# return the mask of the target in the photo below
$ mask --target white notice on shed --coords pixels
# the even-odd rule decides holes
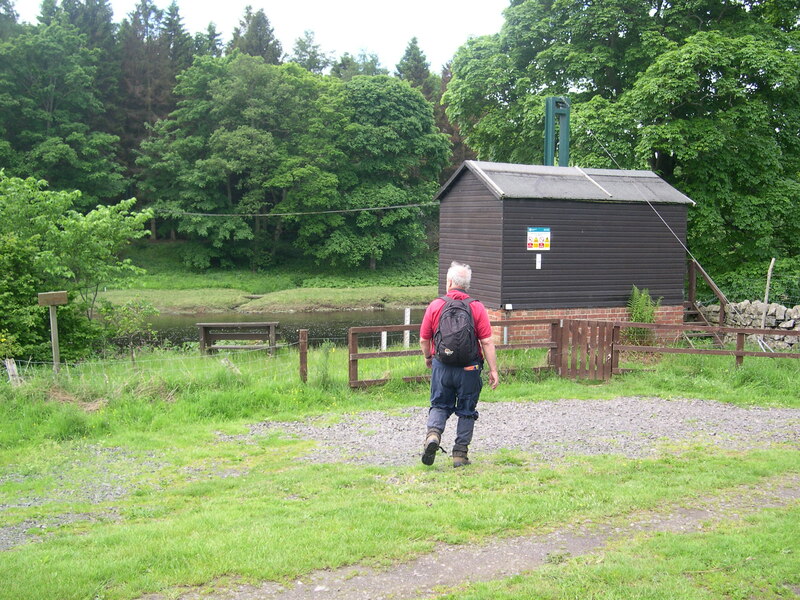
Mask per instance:
[[[550,249],[551,237],[550,228],[534,227],[528,227],[527,232],[527,251],[546,251]]]

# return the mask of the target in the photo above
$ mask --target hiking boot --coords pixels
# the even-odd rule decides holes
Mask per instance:
[[[467,446],[459,445],[455,445],[452,450],[453,464],[454,468],[465,466],[471,464],[468,458],[468,450]]]
[[[422,463],[428,466],[432,465],[434,462],[436,454],[440,448],[441,432],[435,429],[429,429],[424,444],[424,451],[422,457]]]

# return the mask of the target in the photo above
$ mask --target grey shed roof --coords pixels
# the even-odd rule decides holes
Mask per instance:
[[[592,201],[616,201],[695,204],[692,200],[670,185],[651,171],[599,169],[583,169],[576,167],[558,167],[477,161],[467,160],[438,192],[435,199],[441,199],[466,168],[474,173],[498,199],[558,199]]]

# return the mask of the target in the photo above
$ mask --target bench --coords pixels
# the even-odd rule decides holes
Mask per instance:
[[[259,350],[268,349],[271,355],[276,347],[276,331],[278,322],[235,322],[233,323],[195,323],[199,329],[199,341],[201,354],[206,354],[221,350]],[[246,341],[260,341],[262,344],[228,344],[218,345],[214,342],[231,340]]]

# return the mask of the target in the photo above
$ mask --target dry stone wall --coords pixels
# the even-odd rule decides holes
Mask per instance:
[[[764,328],[775,330],[775,336],[769,336],[767,341],[773,349],[800,349],[800,336],[784,334],[788,331],[800,331],[800,304],[791,308],[775,303],[766,304],[760,301],[744,301],[728,305],[724,326],[732,327],[761,328],[762,318],[764,322]],[[700,308],[709,323],[719,324],[720,305],[710,305]],[[755,336],[750,337],[754,338],[748,341],[755,341]],[[765,310],[767,315],[764,319]]]

